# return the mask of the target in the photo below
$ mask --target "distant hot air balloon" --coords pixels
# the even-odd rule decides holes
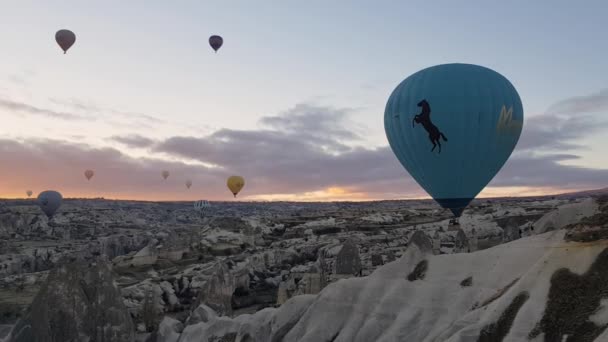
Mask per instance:
[[[192,181],[191,180],[187,180],[185,184],[187,185],[185,186],[189,189],[192,185]]]
[[[416,181],[443,207],[451,210],[456,217],[460,217],[464,209],[492,179],[508,159],[517,143],[523,126],[523,107],[516,89],[504,76],[488,68],[469,64],[443,64],[423,69],[405,79],[391,94],[385,109],[384,119],[386,135],[393,151],[401,163]]]
[[[236,195],[241,191],[245,184],[243,177],[239,176],[230,176],[227,181],[227,185],[230,190],[233,194],[236,199]]]
[[[88,181],[89,180],[93,177],[94,173],[94,171],[92,170],[86,170],[84,173],[84,174]]]
[[[200,200],[195,202],[194,203],[194,208],[202,214],[200,215],[204,215],[204,214],[210,206],[210,205],[209,201],[205,200]]]
[[[217,50],[223,45],[223,38],[220,36],[216,35],[212,35],[209,39],[209,43],[210,45],[214,50],[217,54]]]
[[[167,179],[169,175],[169,171],[164,170],[161,174],[162,176],[165,180]]]
[[[29,196],[30,198],[33,193],[32,190],[27,190],[26,193],[29,199]]]
[[[75,34],[71,31],[69,30],[64,29],[57,31],[55,37],[56,41],[60,47],[61,47],[65,54],[69,48],[73,45],[76,39],[76,38]]]
[[[44,212],[49,219],[51,219],[55,213],[62,203],[62,195],[56,191],[49,190],[43,192],[38,195],[38,204],[43,212]]]

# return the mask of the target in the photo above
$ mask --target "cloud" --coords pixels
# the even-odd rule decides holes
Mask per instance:
[[[582,167],[562,164],[562,162],[580,159],[580,156],[574,153],[563,153],[589,148],[579,142],[585,138],[603,132],[608,126],[608,121],[591,113],[608,109],[608,89],[591,95],[568,98],[551,105],[545,114],[534,116],[526,120],[521,137],[514,153],[490,185],[504,187],[515,186],[573,188],[585,188],[604,187],[608,181],[608,170]]]
[[[112,127],[116,127],[125,128],[131,130],[152,129],[156,129],[160,130],[169,128],[178,129],[186,132],[191,131],[196,132],[205,131],[209,131],[209,127],[195,122],[181,123],[173,123],[152,115],[106,107],[99,106],[91,101],[83,100],[72,98],[65,99],[55,98],[48,98],[50,108],[37,106],[7,98],[0,97],[0,109],[6,109],[14,114],[21,114],[41,116],[57,119],[71,121],[75,120],[84,121],[95,121],[106,124]],[[51,108],[59,108],[64,110],[49,109]]]
[[[5,183],[0,185],[19,189],[31,183],[52,185],[57,184],[70,191],[93,191],[109,197],[160,199],[194,199],[198,196],[228,199],[230,195],[225,188],[225,178],[234,173],[246,177],[246,185],[241,198],[278,199],[350,199],[420,197],[426,194],[402,167],[388,146],[370,149],[351,144],[364,141],[364,135],[350,129],[349,110],[321,106],[299,105],[276,116],[268,116],[261,119],[261,128],[253,130],[221,129],[202,137],[176,136],[158,141],[141,135],[115,136],[110,138],[129,147],[148,148],[150,155],[158,158],[130,158],[116,149],[98,148],[53,140],[1,141],[0,160],[7,161],[0,174]],[[601,126],[602,122],[592,117],[573,119],[564,115],[556,119],[546,115],[530,118],[516,152],[490,184],[492,189],[516,187],[563,189],[604,187],[608,179],[608,170],[563,165],[562,162],[580,158],[574,153],[547,153],[558,149],[563,151],[583,147],[576,141]],[[85,182],[82,172],[86,168],[96,168],[95,182]],[[202,162],[210,167],[165,160],[166,157]],[[195,184],[191,192],[184,192],[183,182],[190,177]],[[172,174],[166,183],[161,181],[160,172],[167,168]],[[19,181],[6,182],[11,178]]]
[[[550,106],[544,114],[531,117],[526,120],[520,140],[517,146],[517,151],[557,151],[582,149],[586,147],[576,141],[602,131],[608,127],[608,121],[592,113],[608,110],[608,89],[586,96],[573,97],[558,102]]]
[[[372,198],[395,198],[407,196],[419,196],[425,194],[398,162],[389,147],[373,149],[356,148],[336,155],[317,149],[305,142],[296,142],[290,139],[288,135],[279,135],[275,132],[263,131],[254,132],[226,131],[204,138],[172,137],[155,146],[158,150],[179,156],[223,166],[230,173],[247,175],[250,194],[275,194],[304,193],[332,187],[344,187],[367,193]],[[540,186],[563,187],[567,184],[581,188],[603,187],[608,180],[608,170],[595,169],[563,165],[559,162],[578,158],[578,156],[560,154],[544,156],[537,156],[529,154],[513,155],[490,185],[502,187],[513,186],[523,186],[536,187]]]
[[[287,134],[270,131],[242,131],[222,130],[205,138],[175,137],[163,141],[155,147],[156,151],[220,166],[228,172],[246,175],[255,179],[260,188],[270,192],[292,191],[296,192],[322,188],[327,186],[350,185],[368,181],[376,181],[386,177],[405,176],[388,147],[372,150],[360,148],[351,150],[335,155],[319,148],[312,142],[298,140]]]
[[[260,122],[269,129],[245,131],[223,129],[204,137],[173,137],[160,142],[154,147],[155,151],[220,166],[230,172],[246,174],[258,186],[253,193],[279,194],[312,192],[333,187],[341,187],[367,193],[374,198],[390,198],[423,194],[420,188],[400,165],[388,146],[375,149],[357,148],[346,145],[342,141],[362,139],[361,135],[352,133],[342,125],[348,117],[348,110],[305,105],[301,105],[278,116],[265,117]],[[519,186],[541,186],[562,187],[566,184],[575,184],[584,188],[603,186],[608,179],[608,171],[563,165],[559,162],[579,158],[573,154],[550,154],[540,155],[535,152],[583,148],[576,140],[605,127],[605,123],[591,116],[573,117],[542,115],[528,120],[517,150],[490,186],[506,187]]]
[[[274,155],[269,154],[251,165],[237,161],[229,161],[232,167],[214,168],[150,158],[132,158],[113,148],[95,148],[90,146],[54,140],[37,140],[17,141],[0,139],[0,159],[4,161],[0,172],[0,187],[3,195],[10,194],[20,195],[27,189],[38,191],[55,188],[68,196],[102,196],[108,198],[123,198],[157,200],[193,200],[198,198],[227,199],[231,196],[225,188],[225,178],[233,173],[245,175],[247,183],[241,198],[309,200],[362,199],[383,199],[425,196],[424,192],[398,163],[389,148],[367,149],[356,148],[336,156],[319,151],[311,152],[301,159],[295,158],[281,162],[287,151]],[[522,186],[527,187],[579,188],[598,188],[606,185],[608,170],[601,170],[561,165],[560,161],[572,159],[576,155],[556,155],[543,157],[527,156],[516,156],[511,159],[490,185],[496,187]],[[96,175],[89,183],[82,174],[87,168],[95,169]],[[162,181],[160,173],[165,168],[172,173],[167,181]],[[187,178],[194,182],[192,189],[186,191],[184,183]],[[199,147],[200,141],[192,140],[182,146]],[[259,159],[261,155],[250,150]]]
[[[608,110],[608,89],[605,89],[590,95],[573,97],[560,101],[549,107],[547,111],[548,114],[571,114],[588,113]]]
[[[32,115],[44,116],[57,119],[68,120],[85,120],[89,121],[102,120],[107,120],[108,123],[116,126],[135,127],[139,129],[143,127],[149,128],[155,125],[167,124],[167,122],[150,115],[145,114],[121,111],[115,109],[99,107],[91,102],[82,101],[74,98],[66,100],[52,98],[48,100],[56,106],[69,108],[70,112],[51,110],[53,109],[44,108],[13,100],[0,98],[0,108],[4,108],[11,111]]]
[[[23,70],[15,72],[6,75],[6,80],[7,80],[11,83],[18,86],[26,86],[30,84],[30,81],[32,77],[36,74],[34,71],[30,70]]]
[[[146,114],[131,112],[126,112],[113,109],[108,110],[114,114],[123,118],[143,123],[147,125],[164,124],[168,122],[150,115]]]
[[[301,105],[281,115],[262,118],[262,123],[273,128],[251,131],[222,129],[202,138],[192,137],[173,137],[160,142],[154,147],[155,151],[219,166],[228,172],[245,175],[256,180],[252,184],[254,193],[280,193],[313,191],[333,186],[363,186],[382,183],[388,178],[393,180],[393,184],[407,184],[405,173],[388,147],[370,149],[346,146],[341,140],[358,140],[360,136],[348,130],[344,124],[347,111],[324,107]]]
[[[156,200],[195,199],[202,196],[213,199],[228,198],[232,196],[225,187],[224,174],[199,166],[148,158],[132,158],[113,148],[99,148],[57,140],[34,140],[20,141],[0,139],[0,158],[3,162],[0,172],[0,195],[6,196],[12,194],[16,196],[22,195],[27,188],[37,192],[49,189],[56,189],[68,197],[85,195],[90,196],[112,198],[128,198]],[[95,176],[88,182],[83,175],[84,169],[95,169]],[[161,177],[161,171],[166,169],[171,171],[170,177],[164,182]],[[190,179],[194,182],[191,189],[187,190],[184,184],[186,179]]]
[[[541,156],[526,154],[512,156],[497,176],[490,184],[490,186],[517,186],[540,187],[574,188],[583,189],[605,187],[608,182],[608,169],[598,169],[567,165],[564,165],[559,162],[581,158],[579,156],[571,154],[557,154]]]
[[[7,76],[7,80],[16,85],[20,86],[24,86],[28,84],[26,78],[21,75],[15,74],[11,74]]]
[[[279,115],[262,117],[260,123],[278,131],[301,135],[309,135],[312,137],[331,137],[335,139],[340,139],[348,141],[356,140],[360,140],[361,136],[356,133],[353,128],[354,124],[347,119],[351,109],[338,109],[327,107],[308,105],[310,104],[298,104],[293,108]]]
[[[126,146],[134,148],[144,148],[149,147],[153,145],[155,141],[152,139],[136,134],[121,136],[113,136],[109,139],[118,142]]]
[[[566,116],[562,115],[543,114],[538,116],[532,117],[526,120],[523,131],[517,146],[517,151],[562,150],[567,150],[586,148],[575,141],[577,140],[602,131],[608,127],[608,121],[606,121],[591,115]]]
[[[49,101],[57,105],[59,105],[72,108],[73,109],[81,111],[85,111],[91,113],[96,113],[101,111],[101,109],[91,102],[87,102],[73,98],[67,99],[67,100],[55,98],[50,98]]]
[[[24,103],[0,98],[0,107],[11,111],[20,112],[25,114],[41,116],[45,116],[51,118],[67,120],[94,120],[94,117],[88,117],[71,113],[65,112],[61,112],[34,106]]]
[[[79,111],[85,112],[91,114],[98,114],[102,113],[115,119],[126,120],[132,124],[129,125],[141,128],[141,126],[148,127],[155,125],[166,124],[167,122],[151,115],[124,111],[112,108],[106,108],[98,106],[91,101],[85,101],[75,98],[65,99],[51,98],[50,101],[58,105],[64,106]]]

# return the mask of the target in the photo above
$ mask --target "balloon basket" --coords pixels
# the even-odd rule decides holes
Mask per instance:
[[[451,218],[448,225],[448,231],[456,231],[460,229],[460,227],[459,218]]]

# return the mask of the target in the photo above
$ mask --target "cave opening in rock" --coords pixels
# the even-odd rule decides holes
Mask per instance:
[[[275,305],[277,298],[277,289],[270,286],[254,286],[254,288],[246,288],[242,286],[238,286],[234,291],[232,295],[231,302],[232,309],[235,315],[247,313],[253,313],[267,307],[270,307]]]

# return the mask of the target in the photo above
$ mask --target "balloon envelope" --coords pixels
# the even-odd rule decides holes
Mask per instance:
[[[235,198],[238,193],[239,193],[244,186],[245,184],[243,177],[239,176],[230,176],[227,181],[227,185],[231,192],[232,192]]]
[[[212,48],[217,52],[217,51],[223,44],[223,39],[222,37],[217,35],[214,35],[209,38],[209,43]]]
[[[210,203],[206,200],[200,200],[195,202],[194,203],[194,207],[196,210],[203,211],[208,208],[210,207]]]
[[[27,190],[26,193],[28,197],[32,197],[30,196],[34,193],[30,190]]]
[[[86,170],[84,173],[84,174],[88,181],[89,180],[93,177],[94,173],[94,171],[92,170]]]
[[[75,34],[71,31],[69,30],[64,29],[57,31],[55,37],[56,41],[61,48],[64,52],[64,55],[70,47],[75,43],[76,38]]]
[[[192,181],[188,180],[187,179],[186,183],[185,183],[187,188],[189,189],[192,185]]]
[[[163,171],[162,170],[161,176],[165,179],[167,179],[169,175],[169,171],[165,171],[167,170]]]
[[[442,207],[450,209],[457,218],[470,202],[492,179],[508,159],[517,143],[523,126],[523,107],[516,89],[504,76],[488,68],[469,64],[443,64],[424,69],[410,76],[400,83],[390,96],[386,105],[384,118],[385,130],[390,146],[401,163],[410,174]]]
[[[55,213],[62,203],[62,195],[56,191],[49,190],[43,192],[38,195],[38,204],[43,212],[44,212],[49,219],[52,218]]]

